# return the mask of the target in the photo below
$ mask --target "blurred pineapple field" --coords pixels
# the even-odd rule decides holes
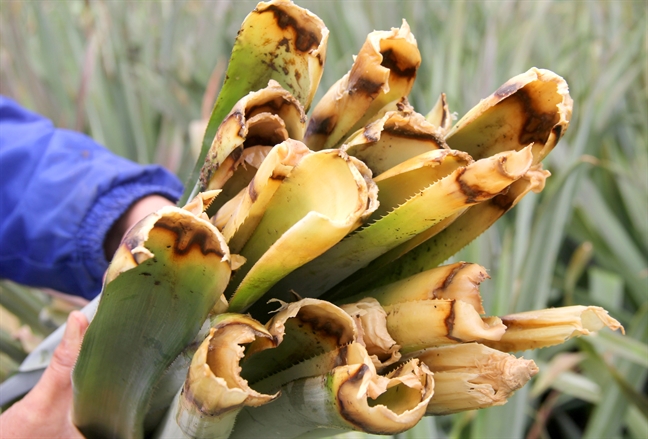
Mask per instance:
[[[553,174],[542,194],[527,196],[491,229],[452,259],[476,262],[488,268],[492,279],[481,285],[485,308],[493,315],[571,304],[603,306],[626,327],[626,336],[609,331],[523,356],[534,359],[542,370],[530,385],[520,390],[505,406],[423,420],[418,426],[398,438],[648,438],[648,66],[647,5],[632,1],[499,1],[495,2],[427,1],[301,1],[297,3],[319,15],[330,29],[327,62],[317,98],[347,70],[369,31],[398,27],[406,18],[418,42],[423,60],[410,101],[420,113],[428,113],[440,93],[446,92],[451,110],[460,116],[509,78],[534,66],[553,70],[567,79],[575,107],[568,133],[544,163]],[[228,0],[144,1],[78,1],[1,1],[0,6],[0,92],[50,118],[60,127],[84,131],[118,154],[142,163],[160,163],[185,180],[194,165],[204,126],[218,92],[238,27],[257,2]],[[83,304],[52,292],[30,289],[4,281],[0,283],[0,380],[11,374],[30,349],[64,320],[67,312]],[[347,433],[345,439],[378,437],[359,433]]]

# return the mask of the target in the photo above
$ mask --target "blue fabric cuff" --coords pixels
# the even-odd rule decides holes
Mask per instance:
[[[157,194],[165,197],[174,202],[180,197],[181,193],[176,189],[158,185],[133,182],[119,185],[100,197],[88,213],[81,225],[77,239],[80,258],[90,275],[98,281],[94,291],[84,291],[83,295],[90,300],[100,292],[102,280],[109,263],[105,258],[104,249],[104,241],[108,232],[117,219],[121,217],[131,205],[145,196]]]

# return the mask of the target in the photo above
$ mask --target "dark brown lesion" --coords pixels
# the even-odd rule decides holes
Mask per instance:
[[[219,167],[221,163],[217,162],[217,158],[219,151],[214,151],[210,149],[200,172],[199,181],[202,189],[207,188],[213,174]],[[228,115],[221,124],[221,126],[225,126],[230,119],[235,119],[237,124],[239,125],[238,136],[243,138],[245,134],[245,116],[240,110],[236,110]],[[218,141],[222,138],[222,134],[220,130],[218,130],[215,139],[212,141]]]
[[[314,117],[310,121],[308,125],[305,137],[308,138],[315,135],[324,135],[328,136],[332,133],[337,123],[337,115],[332,115],[320,120]]]
[[[372,81],[364,77],[360,77],[356,81],[350,82],[348,92],[350,96],[356,93],[361,93],[370,97],[374,98],[378,96],[382,89],[385,83]]]
[[[179,220],[176,218],[170,218],[167,216],[162,216],[155,224],[155,228],[167,230],[174,234],[176,237],[172,251],[176,255],[183,256],[189,253],[193,247],[198,247],[200,251],[203,255],[215,254],[220,260],[225,256],[220,247],[220,243],[214,235],[213,231],[202,225],[196,224],[184,217]]]
[[[203,190],[207,188],[215,172],[230,158],[230,163],[232,166],[236,164],[242,155],[243,151],[243,147],[236,147],[222,162],[218,162],[216,158],[218,154],[214,152],[205,162],[201,171],[200,178],[201,189]]]
[[[517,194],[513,194],[510,190],[510,186],[505,189],[504,192],[492,198],[489,202],[503,212],[510,210],[514,205],[515,201],[517,197]]]
[[[238,147],[231,152],[228,157],[234,162],[238,162],[238,161],[241,157],[243,153],[243,148],[239,147]]]
[[[415,78],[417,71],[417,65],[413,66],[408,63],[404,65],[405,63],[399,59],[398,55],[394,51],[393,49],[389,49],[381,53],[383,59],[381,63],[381,66],[388,68],[390,71],[398,76],[406,78]]]
[[[352,340],[353,336],[349,326],[341,322],[329,313],[323,312],[317,309],[311,309],[308,306],[301,309],[294,319],[294,324],[298,325],[303,330],[312,334],[316,343],[322,343],[329,344],[333,346],[341,346],[346,344]]]
[[[475,203],[489,199],[497,195],[490,192],[482,190],[467,183],[461,178],[465,172],[467,168],[459,168],[456,178],[456,181],[459,186],[460,191],[466,196],[466,205],[471,205]]]
[[[205,190],[208,186],[208,184],[214,172],[219,168],[217,163],[206,160],[203,166],[199,177],[200,189]]]
[[[277,43],[277,46],[278,48],[283,47],[286,53],[289,53],[290,51],[290,41],[288,38],[284,37]]]
[[[451,304],[450,311],[447,316],[444,320],[444,325],[446,326],[447,332],[446,337],[451,340],[459,342],[463,341],[461,339],[453,336],[452,333],[454,328],[455,318],[455,313],[454,306],[456,302],[453,299]]]
[[[277,172],[277,170],[276,170],[274,171],[273,171],[269,178],[272,180],[278,181],[282,181],[287,178],[287,174],[281,172]]]
[[[520,135],[519,142],[523,145],[534,143],[546,144],[553,127],[556,122],[555,114],[548,114],[530,114],[524,127],[523,131]]]
[[[316,56],[317,59],[320,66],[321,67],[324,65],[325,61],[325,53],[323,52],[318,52]]]
[[[260,62],[265,65],[271,70],[279,74],[279,70],[275,63],[275,61],[278,56],[278,54],[269,54],[267,55],[268,59],[266,60],[261,59]]]
[[[507,82],[498,88],[493,94],[494,97],[499,101],[500,101],[512,95],[518,91],[523,85],[518,82]]]
[[[321,34],[314,32],[302,25],[291,15],[277,5],[271,5],[263,12],[270,12],[274,14],[277,25],[282,29],[286,29],[291,28],[295,34],[295,46],[298,51],[307,53],[308,52],[319,47],[321,40]]]
[[[376,142],[380,140],[380,136],[374,134],[374,130],[372,125],[366,125],[363,131],[363,135],[366,140],[371,143]]]
[[[334,360],[332,368],[337,368],[335,367],[343,366],[348,364],[348,345],[346,345],[341,347],[338,351],[338,353]]]
[[[543,324],[531,324],[527,321],[520,321],[519,319],[511,318],[504,317],[499,317],[505,327],[509,330],[516,327],[525,329],[542,328],[549,325]]]
[[[202,413],[206,414],[203,408],[201,403],[195,397],[193,393],[187,379],[182,387],[181,394],[181,400],[184,399],[187,403],[189,405],[194,407]]]
[[[435,143],[441,148],[443,148],[445,144],[444,140],[433,132],[429,132],[418,129],[412,129],[411,127],[395,125],[391,126],[385,127],[383,131],[392,135],[406,138],[415,140],[430,141]]]
[[[455,276],[469,263],[463,262],[456,267],[452,270],[450,272],[446,277],[443,282],[441,286],[433,291],[433,298],[437,298],[439,293],[444,291],[453,283]]]
[[[327,314],[309,313],[307,307],[301,309],[297,317],[301,323],[307,324],[314,333],[320,334],[325,339],[332,339],[336,345],[342,345],[349,342],[348,328],[336,322]]]
[[[188,405],[199,411],[201,413],[206,416],[210,416],[212,415],[204,406],[201,401],[196,398],[192,391],[188,380],[186,380],[182,388],[181,393],[181,400],[184,400],[184,404]]]
[[[248,194],[250,198],[251,201],[254,202],[257,200],[259,194],[257,192],[254,184],[249,184],[248,187]]]
[[[354,374],[349,377],[347,381],[349,383],[353,383],[361,381],[364,377],[365,374],[370,372],[369,366],[365,365],[367,364],[362,364],[358,371]]]
[[[410,113],[414,111],[413,107],[412,107],[407,98],[408,97],[403,97],[397,102],[396,106],[397,110],[401,112]]]
[[[519,90],[514,96],[519,101],[526,118],[519,136],[518,142],[522,145],[527,145],[531,143],[538,143],[544,145],[547,141],[554,128],[559,121],[560,116],[556,108],[554,111],[546,112],[539,111],[534,104],[534,100],[526,87]]]
[[[353,384],[362,380],[367,373],[370,372],[369,368],[366,364],[362,364],[355,374],[350,375],[346,381],[339,387],[338,392],[336,396],[336,400],[340,416],[349,423],[357,427],[361,431],[370,432],[374,431],[375,427],[374,425],[360,421],[357,417],[353,416],[353,412],[347,406],[346,399],[348,399],[349,395],[341,394],[347,384]]]
[[[448,106],[445,93],[441,93],[441,103],[442,113],[439,126],[442,127],[446,126],[448,124],[450,116],[448,112]]]

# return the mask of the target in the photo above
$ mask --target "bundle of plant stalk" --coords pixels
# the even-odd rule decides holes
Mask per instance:
[[[286,0],[259,3],[243,23],[236,39],[225,80],[207,127],[190,202],[183,207],[162,209],[143,220],[125,237],[107,272],[99,308],[88,330],[73,375],[75,425],[88,437],[135,438],[147,436],[165,438],[321,437],[351,430],[393,435],[413,427],[422,417],[500,405],[539,371],[534,362],[508,353],[554,345],[607,327],[624,330],[603,308],[579,306],[531,311],[499,317],[485,316],[478,285],[490,276],[476,263],[441,264],[478,236],[530,191],[540,192],[549,174],[540,163],[565,133],[573,109],[566,82],[553,72],[534,68],[511,79],[454,124],[444,94],[424,116],[406,101],[422,59],[407,23],[398,28],[370,33],[347,74],[330,88],[307,116],[325,64],[328,30],[318,17]]]

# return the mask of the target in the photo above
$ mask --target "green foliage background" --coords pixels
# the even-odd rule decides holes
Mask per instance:
[[[481,286],[487,312],[492,315],[569,304],[601,305],[625,325],[627,336],[608,332],[523,356],[535,358],[542,372],[503,407],[425,420],[399,438],[581,438],[648,437],[648,401],[646,397],[648,364],[648,71],[647,5],[639,1],[306,1],[297,2],[320,16],[331,30],[327,61],[318,97],[350,67],[353,58],[370,30],[398,27],[405,18],[418,40],[423,60],[410,100],[420,113],[428,112],[441,92],[446,92],[451,110],[460,116],[510,77],[534,66],[550,69],[567,78],[575,105],[570,130],[544,163],[553,174],[542,194],[528,196],[494,227],[454,258],[477,262],[489,268],[492,279]],[[117,153],[142,163],[159,162],[185,179],[194,163],[201,135],[201,120],[209,115],[240,23],[257,2],[226,0],[144,1],[1,1],[0,6],[0,92],[53,119],[57,126],[84,131]],[[50,296],[3,282],[0,304],[39,334],[48,333],[58,320],[49,312]],[[2,377],[14,370],[26,350],[4,330],[0,330],[0,367]],[[371,437],[357,433],[348,433],[346,439]]]

